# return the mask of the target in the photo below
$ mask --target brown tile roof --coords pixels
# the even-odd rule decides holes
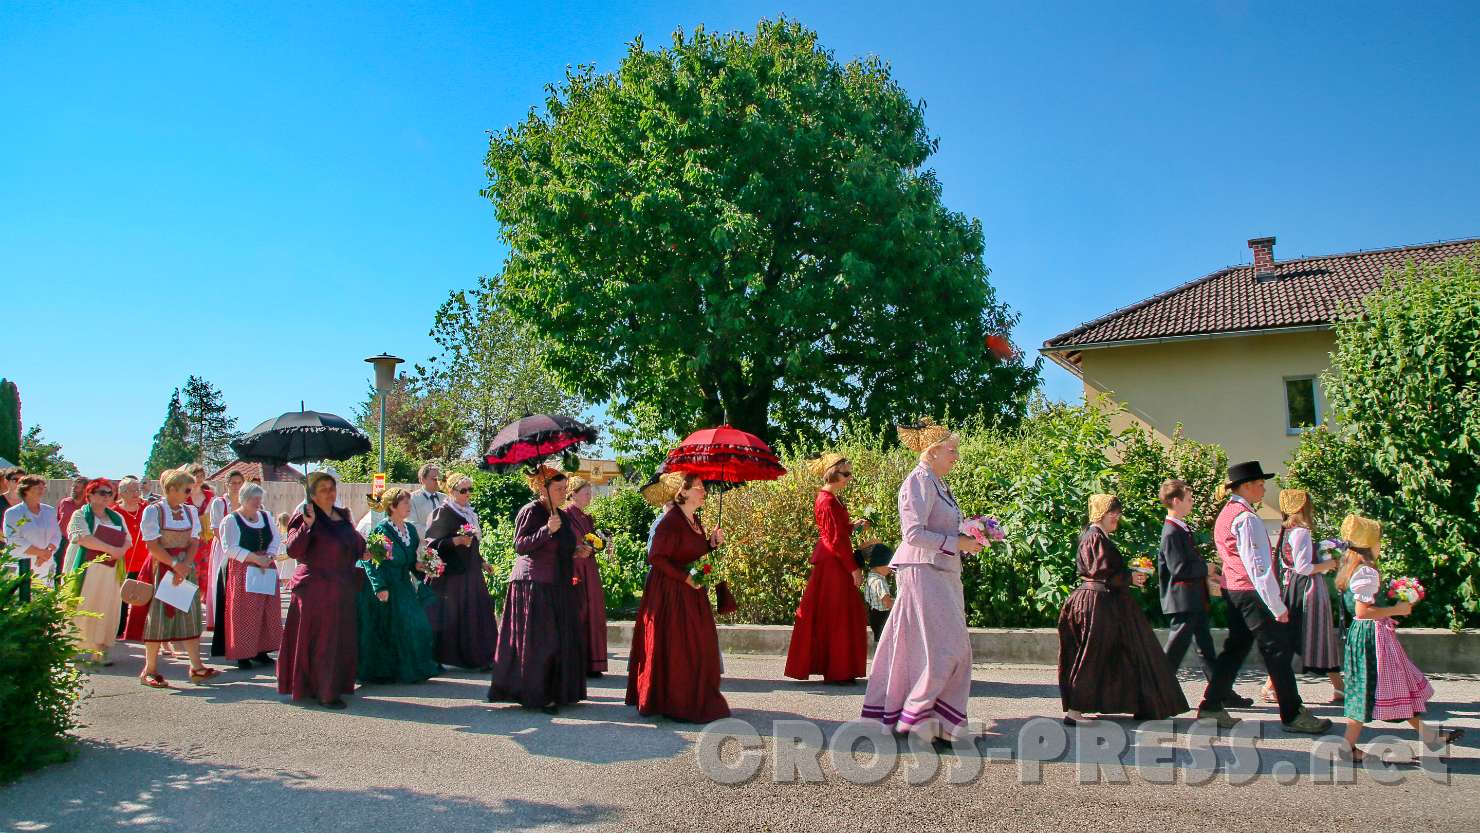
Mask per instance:
[[[1091,321],[1044,342],[1043,350],[1052,351],[1116,342],[1330,324],[1342,303],[1355,302],[1378,287],[1387,270],[1401,268],[1410,261],[1433,262],[1465,254],[1480,244],[1480,238],[1461,240],[1275,262],[1273,279],[1256,280],[1253,264],[1229,267]]]
[[[303,475],[294,467],[287,465],[264,464],[252,462],[246,462],[238,460],[220,469],[208,477],[209,481],[224,481],[234,471],[239,471],[250,481],[255,477],[260,478],[264,482],[301,482]]]

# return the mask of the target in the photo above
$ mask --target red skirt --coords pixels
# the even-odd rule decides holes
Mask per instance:
[[[364,573],[357,568],[325,571],[300,577],[293,589],[277,663],[278,692],[291,695],[294,700],[313,698],[325,704],[355,691],[358,645],[356,595]]]
[[[249,593],[246,588],[247,563],[233,559],[227,562],[224,620],[226,624],[225,655],[230,660],[252,659],[262,653],[279,650],[283,634],[281,603],[278,593],[270,594]],[[272,570],[276,579],[276,566]]]
[[[720,652],[717,632],[707,591],[694,589],[655,570],[649,577],[635,621],[629,662],[626,704],[636,706],[641,715],[660,714],[679,721],[704,723],[730,716],[730,709],[720,690]]]
[[[808,579],[796,616],[784,672],[787,677],[804,680],[818,673],[827,681],[847,681],[867,676],[867,615],[862,596],[852,580],[851,572],[833,558],[827,557],[815,565]]]

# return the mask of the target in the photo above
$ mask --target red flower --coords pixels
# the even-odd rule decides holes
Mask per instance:
[[[712,565],[704,564],[702,567],[702,571],[704,574],[708,574],[712,573]]]
[[[576,586],[580,584],[580,580],[578,576],[573,576],[571,580],[572,586]]]

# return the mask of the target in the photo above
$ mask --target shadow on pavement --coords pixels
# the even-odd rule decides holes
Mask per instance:
[[[517,831],[542,827],[569,829],[614,822],[619,812],[615,806],[595,805],[568,806],[517,799],[491,803],[391,787],[352,791],[316,788],[313,775],[300,772],[277,772],[191,762],[160,751],[87,742],[80,751],[87,760],[87,777],[82,777],[75,765],[45,769],[0,794],[0,826],[7,830],[94,831],[117,828],[149,832],[350,830],[406,833],[464,831]]]

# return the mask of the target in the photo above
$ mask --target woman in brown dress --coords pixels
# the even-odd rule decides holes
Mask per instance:
[[[1122,504],[1114,495],[1096,494],[1089,499],[1089,525],[1081,535],[1078,543],[1077,572],[1083,581],[1063,605],[1058,622],[1060,642],[1059,683],[1066,724],[1072,725],[1087,712],[1106,714],[1130,714],[1140,720],[1165,719],[1190,708],[1174,674],[1147,620],[1128,589],[1130,585],[1144,586],[1146,574],[1129,570],[1120,551],[1109,537],[1118,527]]]

